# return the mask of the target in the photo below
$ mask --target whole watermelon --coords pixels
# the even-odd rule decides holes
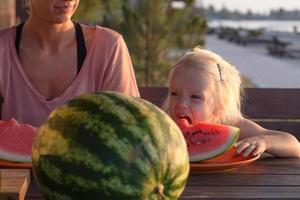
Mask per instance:
[[[125,200],[139,200],[178,199],[185,186],[189,171],[189,159],[185,140],[176,124],[160,109],[147,101],[113,92],[101,92],[81,96],[67,102],[53,111],[45,122],[39,129],[33,148],[32,155],[34,176],[45,199],[83,200],[106,200],[110,199]]]

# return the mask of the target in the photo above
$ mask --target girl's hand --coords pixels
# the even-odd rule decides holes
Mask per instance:
[[[267,148],[267,144],[264,137],[262,136],[252,136],[254,137],[249,137],[237,142],[235,145],[237,149],[237,153],[240,154],[242,153],[243,156],[246,157],[251,154],[254,156],[256,156],[262,154]]]

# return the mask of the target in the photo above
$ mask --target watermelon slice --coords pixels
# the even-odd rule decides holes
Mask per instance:
[[[32,127],[31,125],[18,123],[15,119],[10,119],[12,120],[4,121],[0,121],[0,159],[17,162],[31,162],[31,149],[33,144],[33,140],[35,136],[36,132],[36,128]]]
[[[183,118],[176,121],[178,125],[182,131],[184,136],[187,143],[190,161],[190,162],[194,162],[206,160],[217,156],[221,154],[231,148],[237,140],[240,132],[239,128],[234,127],[220,124],[204,123],[199,123],[194,125],[190,125],[187,119]]]

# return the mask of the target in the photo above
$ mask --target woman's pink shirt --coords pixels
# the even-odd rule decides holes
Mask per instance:
[[[3,98],[1,118],[3,120],[14,118],[21,123],[26,123],[39,127],[52,110],[69,99],[82,94],[98,91],[115,91],[138,97],[139,93],[131,61],[127,47],[121,35],[110,29],[96,26],[96,35],[90,50],[89,50],[80,72],[70,85],[58,96],[49,101],[36,90],[28,79],[21,65],[15,49],[15,27],[8,28],[0,30],[0,96]]]

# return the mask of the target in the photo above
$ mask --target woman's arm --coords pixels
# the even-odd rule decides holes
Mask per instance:
[[[300,144],[296,137],[289,133],[285,132],[266,129],[262,127],[254,122],[250,120],[244,118],[236,125],[241,129],[240,141],[236,144],[238,153],[242,152],[249,155],[251,153],[254,155],[260,154],[265,151],[276,156],[281,157],[300,157]]]

